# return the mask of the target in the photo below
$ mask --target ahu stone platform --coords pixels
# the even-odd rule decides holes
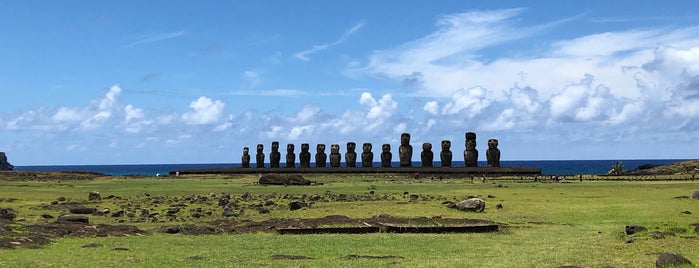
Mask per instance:
[[[454,177],[459,176],[479,176],[484,175],[488,176],[525,175],[541,175],[541,168],[535,167],[389,167],[304,167],[300,167],[250,168],[232,167],[230,168],[202,169],[187,169],[170,171],[169,175],[208,174],[264,174],[268,173],[309,174],[379,174],[418,174],[422,177],[429,175],[437,176],[441,175]]]

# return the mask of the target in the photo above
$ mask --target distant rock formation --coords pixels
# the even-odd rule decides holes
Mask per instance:
[[[6,156],[5,152],[0,152],[0,171],[12,171],[14,167],[14,166],[10,164],[7,160],[7,156]]]

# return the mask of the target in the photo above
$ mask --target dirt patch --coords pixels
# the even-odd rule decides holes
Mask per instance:
[[[345,259],[401,259],[405,258],[401,256],[389,255],[378,256],[368,255],[358,255],[352,254],[342,257]]]
[[[309,259],[313,259],[315,258],[305,256],[297,255],[289,255],[281,254],[277,254],[272,256],[272,259],[281,260],[296,260]]]
[[[0,222],[0,249],[21,247],[30,248],[40,248],[44,245],[50,243],[53,239],[61,237],[93,237],[116,236],[143,235],[148,233],[131,225],[113,225],[99,224],[95,225],[57,222],[46,224],[23,225],[15,223],[5,222]]]
[[[316,218],[300,219],[296,218],[286,219],[270,219],[260,222],[228,220],[219,220],[208,223],[212,226],[215,226],[225,232],[251,233],[260,232],[276,232],[276,230],[286,228],[308,228],[331,227],[350,227],[373,226],[379,226],[383,224],[389,224],[405,226],[447,226],[470,225],[498,224],[495,222],[478,219],[429,217],[421,217],[405,218],[382,214],[376,217],[355,219],[342,215],[331,215],[320,218]]]

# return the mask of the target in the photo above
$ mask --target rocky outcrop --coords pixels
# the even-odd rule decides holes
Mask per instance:
[[[467,211],[482,212],[485,208],[485,201],[479,198],[470,198],[459,202],[455,204],[454,205],[453,207],[457,209]]]
[[[7,160],[7,158],[5,152],[0,152],[0,171],[12,171],[14,167],[14,166],[10,164]]]

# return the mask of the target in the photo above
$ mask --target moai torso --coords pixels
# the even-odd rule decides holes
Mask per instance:
[[[315,158],[316,163],[316,167],[326,167],[327,156],[325,152],[325,144],[317,144],[317,152]]]
[[[496,147],[498,147],[498,140],[496,139],[489,139],[488,142],[488,149],[486,152],[487,163],[488,167],[500,167],[500,150]]]
[[[294,149],[295,149],[293,144],[288,144],[287,147],[286,162],[286,166],[287,168],[291,168],[295,167],[295,156]]]
[[[279,151],[279,142],[277,141],[273,141],[271,150],[270,155],[270,167],[273,168],[279,168],[280,166],[281,155]]]
[[[452,165],[452,152],[450,151],[451,143],[449,140],[443,140],[441,143],[441,147],[442,149],[440,153],[440,159],[442,168],[443,167],[451,167]]]
[[[384,144],[382,145],[381,162],[382,163],[381,166],[384,167],[391,167],[392,156],[390,144]]]
[[[243,150],[243,154],[241,158],[241,161],[242,167],[247,168],[251,167],[250,166],[250,162],[251,158],[249,154],[249,149],[248,147],[244,147]]]
[[[299,155],[300,162],[300,166],[303,167],[310,167],[311,153],[310,155],[309,149],[309,145],[308,143],[304,143],[302,144],[301,145],[301,151]]]
[[[372,167],[373,165],[373,159],[372,144],[370,143],[364,143],[363,146],[363,151],[361,155],[362,165],[362,167]]]
[[[263,151],[263,144],[259,144],[257,145],[256,162],[256,167],[258,168],[262,168],[264,167],[264,163],[265,155]]]
[[[339,153],[340,148],[339,144],[331,144],[330,164],[332,168],[333,167],[340,167],[341,157],[340,151]]]
[[[465,142],[465,146],[466,148],[464,152],[465,166],[468,167],[477,167],[478,165],[478,152],[476,148],[476,134],[472,132],[467,132],[465,135],[466,140]]]
[[[412,158],[413,150],[412,146],[408,143],[410,143],[410,134],[408,133],[404,133],[402,134],[401,135],[401,144],[399,147],[399,153],[400,167],[411,167],[412,165]]]
[[[356,163],[357,155],[355,149],[356,151],[356,143],[352,142],[348,142],[347,145],[347,151],[345,154],[345,162],[346,167],[356,167]]]
[[[432,151],[432,144],[427,142],[422,144],[424,145],[422,146],[423,150],[421,153],[421,157],[422,167],[432,167],[433,163],[434,155]]]

